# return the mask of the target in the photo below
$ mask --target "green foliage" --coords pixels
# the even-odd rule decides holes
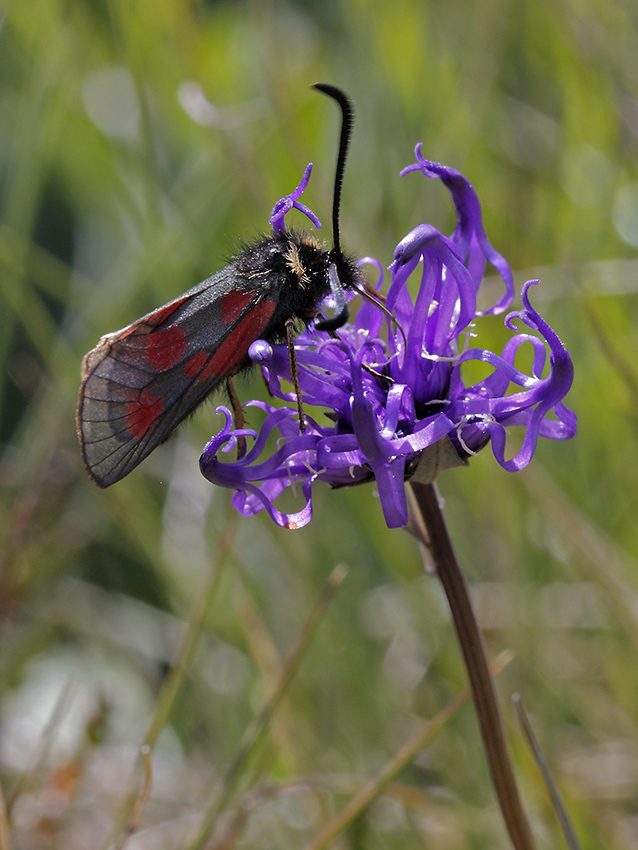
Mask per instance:
[[[424,574],[417,547],[407,534],[386,530],[373,486],[316,494],[313,522],[297,533],[279,530],[265,517],[229,521],[230,493],[216,491],[198,475],[197,454],[220,423],[209,403],[122,483],[100,492],[82,470],[73,424],[81,358],[98,340],[219,269],[240,242],[265,229],[274,202],[297,184],[308,160],[316,164],[305,200],[329,226],[337,112],[307,87],[319,80],[343,86],[355,103],[357,120],[344,190],[343,240],[352,254],[374,254],[387,266],[396,241],[423,220],[449,232],[454,215],[444,189],[417,176],[397,177],[420,140],[425,155],[463,171],[479,192],[490,242],[511,261],[517,283],[540,276],[531,298],[569,346],[577,379],[568,403],[580,414],[580,434],[572,443],[541,443],[531,468],[515,476],[500,470],[487,449],[466,468],[447,472],[440,483],[457,549],[474,591],[492,654],[511,647],[517,655],[498,680],[523,790],[542,849],[562,847],[555,816],[507,702],[514,690],[522,694],[585,849],[617,850],[638,844],[638,675],[636,671],[638,563],[638,371],[634,360],[638,306],[638,20],[631,0],[535,2],[413,0],[312,3],[94,0],[9,0],[0,35],[0,532],[2,540],[0,583],[0,780],[9,805],[13,846],[101,846],[137,776],[128,777],[177,645],[231,525],[233,542],[183,681],[152,756],[154,783],[139,826],[158,826],[158,846],[181,846],[240,750],[242,735],[269,695],[287,654],[336,563],[350,571],[321,620],[283,700],[245,763],[228,809],[236,814],[234,839],[238,847],[301,847],[412,735],[466,686],[466,677],[438,583]],[[471,707],[464,708],[342,837],[342,848],[507,847]],[[500,319],[480,330],[483,345],[503,339]],[[262,392],[258,376],[239,385],[242,399]]]

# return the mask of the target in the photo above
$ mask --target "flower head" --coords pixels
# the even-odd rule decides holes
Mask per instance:
[[[530,304],[529,291],[537,281],[526,282],[521,293],[523,309],[506,315],[505,324],[512,333],[501,354],[469,346],[475,318],[504,312],[512,302],[514,288],[509,264],[490,244],[483,229],[480,202],[471,184],[458,171],[423,159],[418,144],[415,163],[401,173],[418,171],[430,178],[440,178],[452,196],[458,224],[449,238],[427,223],[417,226],[400,241],[394,252],[385,311],[364,301],[352,323],[341,328],[335,336],[309,328],[294,342],[303,406],[324,408],[326,425],[306,415],[305,432],[300,431],[297,409],[252,401],[246,406],[260,408],[266,415],[259,431],[232,428],[230,411],[218,408],[226,417],[226,426],[209,442],[200,460],[202,472],[211,482],[235,489],[234,505],[246,516],[265,509],[280,526],[304,526],[311,518],[313,485],[318,479],[338,488],[375,479],[387,526],[396,528],[408,523],[404,481],[414,475],[430,481],[440,469],[463,463],[489,442],[498,463],[510,472],[522,469],[532,459],[539,436],[566,440],[576,433],[576,415],[562,404],[574,378],[571,358],[556,334]],[[257,340],[248,353],[261,366],[275,399],[296,403],[295,393],[284,388],[282,382],[292,383],[288,347]],[[477,297],[487,262],[501,275],[504,293],[491,307],[478,312]],[[308,168],[298,189],[276,204],[271,221],[276,232],[283,228],[283,215],[294,206],[316,221],[315,217],[298,199],[309,178]],[[273,504],[286,488],[299,485],[306,504],[297,513],[283,514]],[[218,452],[233,449],[239,436],[254,437],[254,444],[242,459],[225,464],[218,459]],[[463,382],[464,363],[479,359],[492,369],[487,377],[471,385]],[[524,427],[523,445],[513,457],[505,459],[506,429],[510,426]],[[515,366],[517,351],[526,342],[533,348],[531,375]],[[266,460],[262,458],[271,435],[279,436],[278,447]],[[383,269],[378,261],[367,258],[361,263],[373,263],[380,271],[377,289],[383,284]],[[414,277],[421,279],[415,298],[407,284]],[[523,325],[534,333],[518,330]]]

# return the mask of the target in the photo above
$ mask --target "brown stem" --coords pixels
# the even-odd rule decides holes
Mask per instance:
[[[487,658],[487,652],[483,636],[470,600],[468,587],[452,546],[436,489],[433,484],[411,483],[418,508],[429,533],[429,540],[420,540],[427,546],[446,595],[466,664],[493,782],[504,819],[515,850],[534,850],[532,835],[518,790],[505,737],[503,720]]]

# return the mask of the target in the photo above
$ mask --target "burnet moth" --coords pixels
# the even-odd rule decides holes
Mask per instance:
[[[319,303],[332,292],[336,306],[334,315],[314,322],[317,329],[333,331],[346,323],[349,314],[343,290],[359,289],[362,284],[355,263],[340,250],[339,213],[344,167],[353,120],[353,109],[346,95],[337,87],[318,83],[314,87],[337,101],[343,113],[333,201],[333,248],[323,247],[312,235],[283,230],[246,247],[224,268],[177,298],[121,330],[101,337],[99,344],[83,358],[77,417],[77,428],[84,464],[91,479],[102,488],[121,480],[144,459],[215,389],[228,383],[231,377],[251,365],[247,350],[259,338],[275,343],[291,341],[296,321],[309,323],[317,316]]]

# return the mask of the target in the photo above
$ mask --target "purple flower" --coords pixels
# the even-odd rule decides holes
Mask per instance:
[[[463,463],[489,442],[500,466],[513,472],[524,468],[533,456],[539,436],[566,440],[576,433],[576,415],[562,403],[573,381],[572,359],[556,334],[530,304],[530,288],[539,281],[526,282],[521,293],[523,309],[506,315],[505,324],[512,333],[501,354],[470,346],[475,318],[504,312],[513,301],[513,281],[508,263],[490,244],[483,229],[480,202],[470,183],[457,171],[423,159],[417,145],[416,162],[401,173],[420,171],[429,178],[440,178],[452,196],[458,224],[449,238],[428,224],[419,225],[400,241],[394,252],[386,308],[393,320],[372,304],[364,301],[353,322],[339,329],[337,337],[309,328],[297,338],[295,345],[303,407],[324,409],[326,425],[307,415],[305,432],[300,433],[295,393],[281,384],[292,385],[287,347],[259,340],[250,347],[250,357],[261,366],[273,396],[294,406],[278,407],[254,400],[246,406],[260,408],[266,416],[259,431],[232,428],[230,411],[218,408],[226,417],[226,426],[209,442],[200,460],[201,472],[213,483],[235,489],[234,505],[244,516],[266,510],[278,525],[291,528],[301,527],[312,519],[311,486],[318,480],[339,488],[375,479],[387,526],[400,527],[408,523],[404,482],[412,476],[430,482],[440,470]],[[488,261],[503,280],[504,293],[490,308],[477,312],[477,297]],[[283,215],[293,207],[316,219],[298,200],[309,178],[308,168],[299,187],[276,205],[271,221],[276,232],[283,228]],[[288,487],[300,489],[305,505],[297,513],[281,513],[273,504]],[[255,438],[252,447],[241,460],[221,463],[217,453],[233,449],[239,436]],[[463,383],[463,365],[473,359],[489,365],[491,374],[474,384]],[[521,449],[512,457],[505,459],[506,428],[522,425],[524,433]],[[514,365],[519,348],[526,342],[533,348],[532,367],[529,376]],[[415,299],[409,292],[408,280],[421,278]],[[383,283],[383,271],[378,261],[367,258],[360,262],[374,264],[380,272],[377,288]],[[535,333],[522,332],[523,325]]]

